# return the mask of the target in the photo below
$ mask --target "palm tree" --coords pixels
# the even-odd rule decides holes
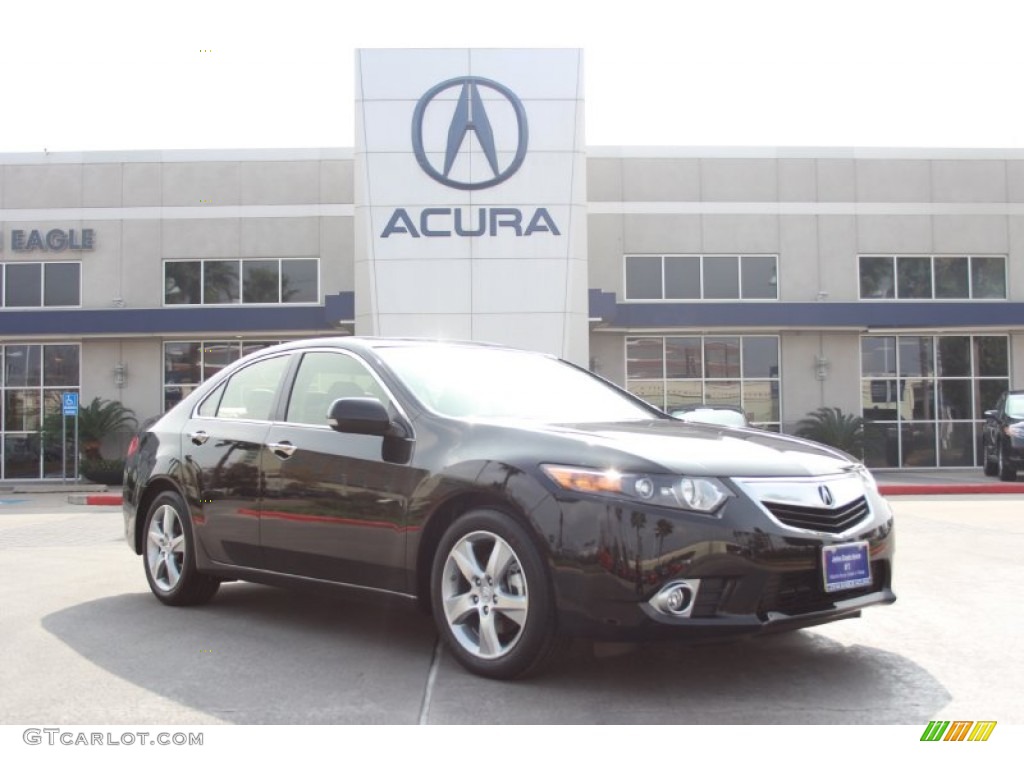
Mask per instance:
[[[138,423],[133,411],[118,401],[111,401],[96,397],[87,406],[80,408],[78,418],[78,428],[81,451],[85,459],[98,461],[102,459],[100,449],[102,441],[108,436],[120,431],[134,430]]]
[[[674,532],[674,526],[668,519],[660,518],[655,525],[655,536],[658,541],[658,556],[661,557],[664,545],[664,540]]]
[[[821,407],[809,414],[797,424],[796,435],[832,446],[851,454],[858,456],[862,455],[864,436],[864,421],[862,417],[843,413],[841,409],[832,407]]]

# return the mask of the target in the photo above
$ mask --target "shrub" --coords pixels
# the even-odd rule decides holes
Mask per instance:
[[[862,456],[864,436],[864,421],[862,417],[851,414],[844,414],[841,409],[832,407],[821,407],[809,414],[797,423],[796,434],[801,437],[832,446],[856,456]]]

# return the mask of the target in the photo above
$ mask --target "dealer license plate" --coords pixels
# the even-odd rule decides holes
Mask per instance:
[[[824,586],[826,594],[868,586],[872,584],[868,541],[856,542],[825,546],[822,551]]]

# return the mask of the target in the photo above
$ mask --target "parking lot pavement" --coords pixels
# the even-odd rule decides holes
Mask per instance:
[[[989,719],[1024,723],[1024,702],[1018,692],[1024,669],[1019,654],[1009,653],[1024,633],[1024,619],[1014,609],[1024,517],[1019,501],[1004,497],[894,499],[899,543],[895,575],[896,605],[866,610],[860,619],[750,642],[690,647],[675,644],[615,645],[575,641],[559,663],[543,677],[515,683],[488,682],[467,674],[438,645],[432,622],[407,601],[372,595],[313,595],[239,583],[226,585],[210,605],[191,609],[165,608],[149,594],[140,562],[123,542],[118,508],[74,506],[59,497],[0,505],[0,604],[3,608],[0,723],[200,724],[205,723],[794,723],[924,724],[933,719]]]

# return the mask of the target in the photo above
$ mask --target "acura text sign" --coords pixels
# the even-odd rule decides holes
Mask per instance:
[[[578,50],[443,50],[369,50],[357,52],[356,235],[356,331],[362,333],[478,339],[551,352],[587,363],[586,183],[583,126],[582,56]]]

